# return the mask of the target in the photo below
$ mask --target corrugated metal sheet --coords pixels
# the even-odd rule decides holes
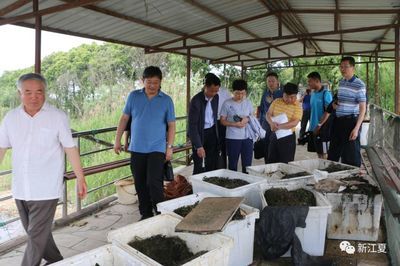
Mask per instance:
[[[86,7],[80,7],[44,16],[42,20],[43,25],[57,30],[79,35],[91,36],[100,39],[111,39],[117,42],[123,42],[141,46],[154,47],[160,44],[172,42],[162,48],[176,48],[183,52],[181,38],[221,26],[221,28],[199,36],[188,38],[186,42],[187,46],[226,41],[225,28],[227,22],[233,22],[263,14],[267,14],[268,10],[262,2],[257,0],[198,0],[194,1],[190,0],[104,0],[92,6],[102,9],[100,11],[90,10],[90,6]],[[257,36],[264,38],[277,37],[279,23],[276,15],[270,15],[240,24],[249,34],[235,26],[229,26],[230,41],[253,39]],[[254,42],[228,45],[224,48],[220,46],[212,46],[193,49],[191,54],[212,59],[221,58],[238,53],[242,53],[269,46],[264,41],[256,40]],[[340,14],[340,28],[345,29],[391,24],[395,14],[357,14]],[[306,28],[308,33],[316,33],[334,30],[334,13],[327,14],[309,13],[311,14],[300,13],[296,15]],[[318,36],[314,38],[320,38],[369,41],[382,39],[386,41],[394,42],[394,32],[391,28],[386,34],[384,29],[379,30],[352,33]],[[400,8],[400,1],[396,0],[352,0],[350,1],[339,1],[340,8],[350,10],[365,9],[374,10]],[[287,0],[292,9],[331,10],[335,8],[335,0]],[[286,53],[294,56],[303,54],[303,44],[299,42],[280,47],[281,52],[276,49],[271,49],[271,57],[286,57]],[[345,52],[362,51],[375,48],[377,44],[344,43]],[[316,41],[323,52],[332,53],[337,53],[339,49],[339,42]],[[6,15],[5,18],[32,12],[32,2]],[[40,0],[39,5],[40,9],[66,4],[58,0]],[[285,36],[294,34],[282,24],[282,34],[285,39],[269,41],[272,45],[289,41]],[[266,50],[250,53],[249,58],[266,58]],[[1,0],[0,5],[0,10],[16,1],[17,0]],[[29,18],[22,22],[34,24],[34,18]],[[391,49],[392,45],[382,45],[381,49]],[[253,60],[245,64],[254,64]],[[236,61],[237,56],[231,58]]]
[[[357,44],[357,46],[356,46],[353,44],[347,43],[343,43],[344,53],[349,53],[359,51],[370,51],[375,49],[376,45],[374,44]]]
[[[385,30],[377,30],[375,31],[368,31],[351,33],[343,34],[343,39],[348,40],[363,40],[370,41],[378,39],[384,34]]]
[[[333,42],[319,41],[321,42],[317,42],[318,46],[325,52],[330,53],[338,53],[339,51],[339,43],[337,42]]]
[[[302,1],[294,0],[288,0],[288,2],[292,8],[311,9],[334,9],[335,7],[335,0],[306,0]]]
[[[366,9],[370,9],[375,10],[380,9],[384,9],[399,8],[400,6],[399,1],[395,0],[386,0],[372,1],[356,0],[353,0],[349,1],[340,1],[340,8],[345,9],[361,9],[359,8]]]
[[[318,32],[330,31],[334,30],[334,15],[332,14],[298,14],[298,18],[299,17],[303,24],[307,29],[309,33]]]
[[[230,52],[224,49],[217,47],[213,47],[212,49],[204,48],[197,49],[193,49],[192,54],[194,55],[198,55],[202,57],[209,58],[217,58],[227,56],[228,56],[233,52]]]
[[[276,36],[278,33],[278,19],[274,16],[267,16],[269,17],[262,18],[248,22],[242,24],[242,26],[248,30],[249,30],[262,37],[267,37]]]
[[[341,20],[342,29],[349,29],[356,28],[369,27],[383,25],[391,24],[393,19],[391,15],[382,15],[370,14],[366,16],[367,15],[354,15],[344,14],[340,16]]]
[[[197,2],[208,7],[215,12],[221,15],[231,21],[235,21],[263,13],[268,12],[264,5],[263,5],[257,0],[245,0],[247,1],[239,0],[217,0],[219,1],[211,0],[199,0],[195,2]]]

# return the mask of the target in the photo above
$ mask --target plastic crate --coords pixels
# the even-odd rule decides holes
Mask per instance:
[[[259,218],[259,210],[243,204],[239,207],[246,213],[246,217],[242,220],[234,220],[228,223],[222,233],[234,239],[234,245],[229,257],[229,265],[235,265],[239,266],[252,264],[253,260],[253,248],[254,238],[255,220]],[[191,205],[208,197],[215,197],[215,195],[203,192],[167,201],[157,204],[157,210],[163,213],[168,213],[180,216],[173,212],[174,210],[180,207]]]
[[[169,214],[162,214],[118,229],[110,232],[108,235],[108,241],[125,248],[133,257],[137,261],[137,265],[160,265],[160,264],[127,244],[128,243],[137,237],[142,238],[148,238],[155,235],[160,234],[168,236],[176,236],[185,241],[189,248],[194,254],[200,251],[207,250],[208,252],[184,264],[186,266],[215,265],[228,265],[230,251],[233,246],[233,241],[231,238],[219,233],[208,235],[200,235],[196,234],[175,232],[175,227],[182,219],[176,216],[173,216]]]
[[[136,262],[138,261],[133,257],[122,247],[114,245],[108,244],[100,247],[60,261],[51,265],[58,266],[65,266],[69,265],[82,266],[105,265],[114,266],[137,265],[142,265]]]
[[[328,176],[330,176],[336,174],[347,174],[356,173],[360,172],[360,168],[354,166],[341,163],[323,159],[308,159],[306,160],[302,160],[289,162],[290,165],[294,165],[299,167],[311,173],[316,169],[321,170],[325,168],[331,164],[344,166],[352,168],[350,170],[346,170],[329,173]]]
[[[289,179],[283,179],[274,177],[271,175],[275,172],[280,171],[286,174],[294,174],[302,172],[308,172],[298,166],[281,163],[272,163],[274,164],[269,164],[253,166],[246,167],[248,174],[258,176],[265,178],[267,182],[285,182],[289,180],[292,181],[297,181],[306,184],[308,181],[313,179],[313,175],[309,171],[307,175],[298,177],[294,177]]]
[[[225,169],[221,169],[219,170],[211,171],[195,175],[189,177],[189,181],[191,182],[193,189],[193,193],[206,192],[221,196],[228,197],[244,197],[245,199],[244,203],[252,207],[260,209],[261,207],[261,202],[258,194],[259,190],[258,184],[262,183],[267,181],[263,178]],[[203,177],[212,177],[214,176],[223,177],[231,179],[241,179],[246,181],[250,183],[250,184],[236,188],[230,189],[226,188],[203,181]]]
[[[290,191],[302,188],[310,190],[315,195],[317,206],[309,207],[309,211],[305,221],[306,227],[304,228],[298,227],[294,230],[302,245],[303,251],[313,256],[322,256],[324,253],[328,214],[331,214],[331,206],[328,200],[320,193],[310,189],[297,182],[290,181],[273,184],[260,184],[260,196],[262,200],[263,208],[268,206],[264,196],[265,191],[272,188],[285,188]],[[290,256],[290,250],[282,256]]]
[[[326,195],[332,206],[332,212],[328,218],[328,224],[327,237],[330,239],[342,239],[366,241],[377,241],[378,237],[383,200],[382,195],[378,194],[373,197],[361,194],[327,193]],[[367,176],[366,178],[369,182],[371,184],[379,187],[371,177]],[[332,178],[340,179],[346,177],[342,176],[338,177],[332,176]]]

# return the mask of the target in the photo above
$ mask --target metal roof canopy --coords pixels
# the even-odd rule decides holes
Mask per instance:
[[[33,1],[19,0],[1,0],[0,5],[0,25],[9,24],[20,25],[35,28],[35,17],[41,16],[41,29],[50,31],[145,48],[146,53],[165,51],[186,54],[189,48],[192,56],[207,59],[214,63],[227,63],[247,67],[264,62],[300,57],[348,54],[373,56],[394,58],[395,30],[400,12],[400,1],[386,0],[377,1],[367,0],[354,0],[350,1],[336,0],[280,0],[276,1],[250,0],[246,1],[238,0],[168,0],[164,1],[146,0],[106,0],[102,1],[86,0],[38,0],[38,11],[33,12]]]
[[[163,1],[147,0],[2,0],[0,4],[0,25],[11,24],[36,28],[36,58],[40,58],[40,29],[50,31],[144,48],[146,53],[163,52],[173,52],[209,60],[213,63],[226,63],[241,66],[245,68],[276,61],[293,58],[326,56],[343,54],[398,59],[398,39],[400,8],[400,0],[353,0],[349,1],[339,0],[236,0],[167,0]],[[396,104],[400,113],[400,94]],[[36,60],[36,65],[40,67],[40,60]]]

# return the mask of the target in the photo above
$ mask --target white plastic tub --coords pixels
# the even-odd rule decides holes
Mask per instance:
[[[327,193],[326,195],[332,206],[332,212],[328,218],[328,224],[327,237],[330,239],[343,239],[365,241],[377,241],[380,223],[383,199],[381,194],[377,194],[373,198],[363,194]],[[371,177],[366,177],[371,184],[377,186]],[[342,175],[340,178],[344,178]]]
[[[189,177],[189,181],[191,182],[193,189],[193,193],[204,192],[208,192],[217,195],[227,197],[244,197],[245,199],[244,203],[252,207],[260,209],[261,207],[261,202],[258,194],[259,190],[258,184],[266,182],[263,178],[256,176],[249,175],[234,171],[223,169],[219,170],[211,171],[195,175]],[[231,179],[241,179],[246,181],[250,183],[250,184],[236,188],[230,189],[219,186],[203,181],[203,177],[212,177],[214,176],[223,177]]]
[[[100,247],[60,261],[51,265],[58,266],[65,266],[69,265],[82,266],[106,265],[111,266],[141,265],[123,248],[115,245],[108,244]]]
[[[262,200],[263,208],[268,206],[264,196],[265,191],[272,188],[285,188],[290,191],[302,188],[308,189],[315,195],[317,206],[309,207],[309,211],[306,220],[306,227],[304,228],[298,227],[294,230],[302,245],[303,251],[313,256],[323,256],[325,248],[325,242],[328,214],[331,214],[331,206],[328,200],[320,193],[309,189],[298,183],[289,181],[273,184],[260,184],[260,196]],[[290,256],[290,250],[283,256]]]
[[[341,163],[323,159],[308,159],[306,160],[302,160],[289,162],[289,164],[297,166],[311,173],[316,169],[321,170],[325,168],[331,164],[345,166],[351,168],[350,170],[346,170],[329,173],[328,176],[330,176],[334,174],[347,174],[356,173],[360,172],[360,168],[354,166]]]
[[[248,265],[253,262],[253,250],[254,238],[255,220],[259,218],[259,210],[243,204],[239,207],[247,214],[243,220],[234,220],[229,223],[221,233],[233,238],[234,244],[229,257],[229,265],[234,266]],[[191,205],[208,197],[214,197],[216,196],[205,192],[201,192],[199,193],[167,201],[157,204],[157,210],[163,213],[169,213],[179,216],[173,211],[176,209],[184,206]]]
[[[155,265],[159,266],[160,264],[137,250],[129,246],[128,243],[138,237],[144,239],[159,234],[170,236],[176,236],[185,241],[189,248],[194,254],[200,251],[207,250],[208,252],[184,264],[186,266],[215,265],[228,265],[230,251],[233,246],[233,241],[231,238],[219,233],[217,233],[210,235],[202,235],[187,233],[181,233],[175,232],[175,227],[181,220],[181,218],[167,214],[162,214],[118,229],[110,232],[108,235],[108,241],[120,246],[127,250],[133,257],[137,263],[137,265]]]
[[[136,190],[134,185],[134,181],[132,178],[128,178],[130,179],[120,180],[115,182],[114,185],[116,186],[116,190],[118,198],[118,203],[126,205],[133,204],[137,202],[137,195]]]
[[[289,180],[292,181],[297,181],[306,184],[309,180],[313,179],[313,175],[309,171],[307,175],[298,177],[294,177],[289,179],[281,179],[281,176],[277,175],[276,172],[281,172],[285,174],[294,174],[302,172],[308,172],[303,169],[297,166],[281,163],[272,163],[274,164],[269,164],[253,166],[246,167],[248,174],[258,176],[265,178],[267,182],[285,182]]]

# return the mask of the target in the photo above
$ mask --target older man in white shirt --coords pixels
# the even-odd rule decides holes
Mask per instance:
[[[79,153],[74,143],[66,114],[45,102],[46,80],[40,74],[30,73],[21,76],[17,83],[18,91],[23,105],[8,112],[1,123],[0,130],[0,164],[3,159],[7,149],[12,149],[12,193],[16,203],[22,223],[28,235],[27,245],[22,263],[23,266],[39,266],[43,257],[49,264],[63,259],[63,258],[54,241],[51,230],[58,200],[63,193],[64,151],[67,156],[77,177],[78,193],[81,198],[86,196],[87,188],[80,160]]]

